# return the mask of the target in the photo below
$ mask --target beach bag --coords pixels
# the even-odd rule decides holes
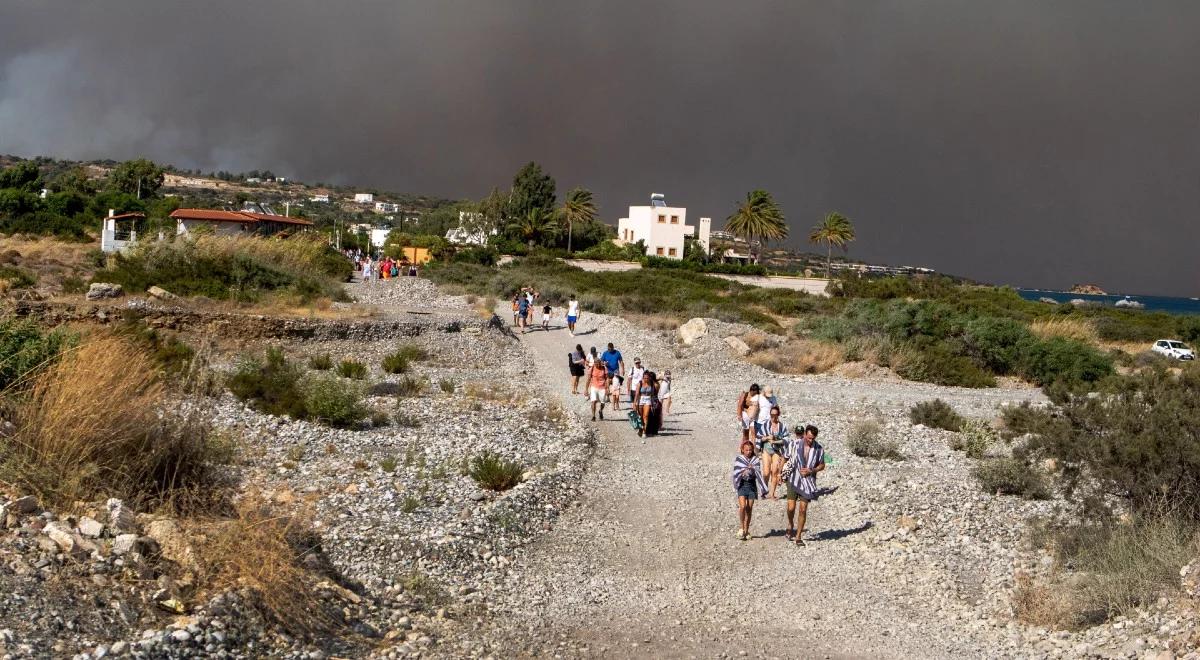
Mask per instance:
[[[634,430],[641,430],[643,426],[642,420],[635,410],[630,410],[627,415],[631,426]]]

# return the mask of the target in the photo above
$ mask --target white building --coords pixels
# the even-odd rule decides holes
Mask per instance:
[[[374,203],[374,208],[377,213],[395,213],[399,211],[400,205],[396,203],[384,202],[380,201]]]
[[[370,242],[371,246],[377,248],[382,248],[388,236],[392,230],[391,228],[384,227],[382,228],[371,228],[369,232]]]
[[[330,202],[330,196],[327,194],[319,194],[313,195],[309,201],[321,203],[326,203]]]
[[[354,197],[354,202],[357,203],[369,204],[374,202],[374,197],[372,193],[356,193]]]
[[[116,215],[114,209],[109,209],[108,216],[104,218],[101,236],[101,250],[106,253],[121,251],[135,243],[137,239],[135,227],[137,221],[146,217],[143,213],[135,212]]]
[[[647,255],[676,259],[683,259],[684,239],[688,236],[695,237],[704,251],[708,251],[711,218],[700,218],[698,227],[686,224],[686,207],[667,207],[663,194],[655,193],[651,196],[651,206],[630,206],[628,217],[620,218],[618,224],[618,239],[628,243],[634,243],[640,240],[645,242]]]
[[[482,214],[477,212],[459,211],[459,217],[460,225],[456,228],[449,229],[445,235],[445,239],[452,244],[460,245],[483,246],[487,245],[489,237],[498,235],[498,230],[495,226],[490,227],[484,222]]]

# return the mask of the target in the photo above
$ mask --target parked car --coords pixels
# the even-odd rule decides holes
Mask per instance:
[[[1183,360],[1195,360],[1195,354],[1193,350],[1181,341],[1177,340],[1171,340],[1161,339],[1156,341],[1152,348],[1154,352],[1174,359]]]

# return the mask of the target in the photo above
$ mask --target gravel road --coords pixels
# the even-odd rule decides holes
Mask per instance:
[[[715,336],[693,347],[671,346],[671,339],[636,329],[621,319],[594,315],[583,319],[584,334],[574,339],[563,329],[519,335],[532,355],[541,386],[560,395],[583,419],[591,418],[584,398],[570,395],[564,357],[577,341],[587,348],[614,341],[628,361],[639,354],[651,369],[673,368],[676,404],[661,436],[642,441],[621,418],[595,422],[599,436],[596,456],[582,484],[583,499],[561,517],[555,532],[531,549],[512,579],[506,613],[485,636],[494,653],[677,657],[835,657],[846,656],[941,657],[985,655],[998,644],[994,635],[980,635],[958,618],[981,619],[976,602],[987,572],[1012,572],[1002,552],[982,559],[984,566],[951,565],[941,552],[915,557],[909,552],[892,553],[880,530],[895,531],[899,498],[911,498],[915,509],[923,496],[904,487],[863,489],[907,478],[908,473],[964,482],[967,488],[947,490],[947,497],[979,498],[962,469],[938,476],[927,473],[950,454],[939,437],[936,448],[920,448],[939,432],[918,427],[915,435],[901,413],[910,402],[941,396],[976,416],[993,414],[1001,400],[1038,398],[1034,390],[971,391],[894,382],[865,383],[825,377],[783,378],[726,356]],[[749,543],[736,540],[736,504],[727,478],[739,437],[732,418],[735,396],[751,381],[774,383],[789,422],[817,423],[834,462],[821,484],[840,488],[810,508],[808,547],[798,548],[784,541],[784,501],[759,501]],[[842,443],[849,420],[865,410],[910,434],[904,448],[927,454],[914,461],[878,466],[855,476],[860,460],[846,452]],[[877,506],[872,494],[892,505]],[[1029,504],[1005,498],[1019,508]]]

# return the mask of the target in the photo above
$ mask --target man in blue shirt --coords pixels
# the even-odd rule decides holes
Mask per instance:
[[[522,335],[528,331],[528,314],[529,316],[530,303],[526,295],[520,295],[518,306],[519,318],[519,324],[522,329]]]
[[[609,381],[608,385],[611,386],[611,380],[614,376],[621,380],[624,370],[623,355],[615,349],[613,343],[608,343],[607,349],[601,356],[601,360],[604,361],[607,368],[608,377]]]

